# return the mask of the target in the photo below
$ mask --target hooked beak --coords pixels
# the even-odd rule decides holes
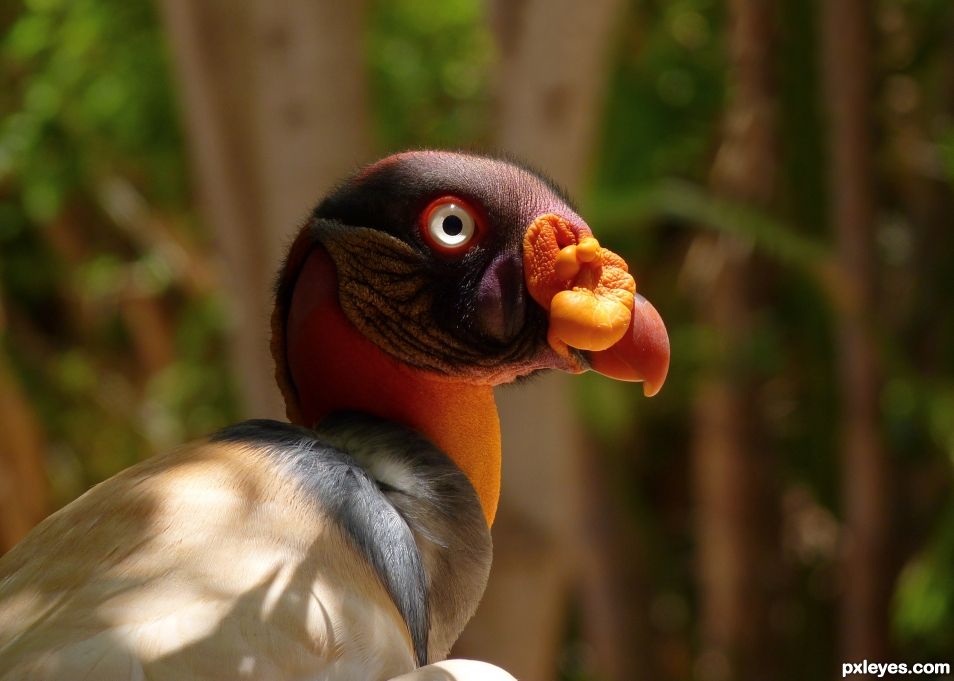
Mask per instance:
[[[548,343],[553,350],[580,371],[590,368],[609,377],[620,380],[644,382],[644,395],[653,396],[660,390],[668,372],[670,353],[668,335],[660,315],[646,299],[636,293],[635,282],[624,260],[616,254],[602,247],[586,226],[578,226],[555,214],[546,214],[536,218],[527,229],[524,238],[524,277],[530,295],[549,315]],[[573,360],[577,349],[590,367]]]

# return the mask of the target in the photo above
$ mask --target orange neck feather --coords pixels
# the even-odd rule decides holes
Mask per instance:
[[[423,434],[448,455],[467,476],[478,495],[488,526],[492,524],[499,499],[501,456],[499,420],[491,386],[470,384],[441,379],[398,362],[369,341],[346,319],[337,302],[337,284],[333,263],[323,249],[316,246],[301,269],[289,311],[285,336],[288,369],[295,382],[299,409],[304,425],[311,427],[333,411],[356,410],[401,423]]]

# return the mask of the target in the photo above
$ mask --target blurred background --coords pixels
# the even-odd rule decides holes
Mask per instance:
[[[0,0],[0,552],[46,515],[125,466],[245,416],[281,416],[267,351],[269,285],[291,233],[332,182],[386,152],[420,145],[506,151],[525,158],[569,188],[602,241],[623,255],[670,328],[673,361],[661,395],[646,401],[638,387],[592,376],[551,378],[499,393],[504,429],[504,496],[495,532],[496,557],[488,596],[455,653],[497,662],[525,681],[820,679],[837,677],[846,661],[954,662],[954,201],[954,5],[948,0],[371,0],[342,3],[331,0]]]

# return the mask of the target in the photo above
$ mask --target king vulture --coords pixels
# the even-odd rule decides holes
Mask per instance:
[[[491,533],[500,488],[501,444],[492,388],[549,367],[575,373],[591,369],[618,379],[643,381],[647,395],[659,390],[668,369],[669,343],[660,315],[638,293],[624,261],[601,244],[553,184],[519,165],[488,157],[431,150],[392,155],[358,172],[319,204],[292,244],[276,285],[272,349],[290,423],[250,420],[127,469],[46,519],[0,561],[0,680],[5,681],[167,681],[243,679],[335,681],[511,679],[503,670],[481,663],[443,659],[479,603],[491,566]]]

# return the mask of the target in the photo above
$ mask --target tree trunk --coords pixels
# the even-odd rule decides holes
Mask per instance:
[[[492,5],[492,20],[501,56],[497,79],[498,134],[496,141],[501,149],[533,163],[571,191],[579,192],[583,187],[592,158],[599,120],[603,107],[609,58],[614,44],[614,27],[619,21],[623,6],[622,0],[594,0],[585,4],[566,0],[496,0]]]
[[[519,678],[537,681],[556,678],[558,658],[566,635],[568,604],[581,569],[591,578],[584,580],[594,589],[607,584],[595,571],[607,561],[585,561],[579,536],[581,526],[583,443],[573,413],[566,376],[549,375],[528,385],[503,389],[498,393],[504,448],[504,473],[500,512],[494,527],[495,557],[490,583],[477,615],[465,632],[454,653],[495,662]],[[581,190],[592,153],[605,88],[606,60],[610,53],[613,24],[622,8],[620,0],[601,0],[588,3],[536,0],[500,0],[491,4],[493,25],[501,54],[497,81],[498,125],[497,147],[535,165],[573,192]],[[548,415],[542,425],[538,414]],[[584,465],[599,465],[590,459]]]
[[[840,265],[851,290],[846,291],[846,306],[837,317],[838,367],[842,406],[842,487],[844,527],[841,614],[841,659],[848,662],[889,657],[889,605],[892,585],[889,551],[891,493],[889,465],[879,430],[880,367],[870,323],[875,312],[874,194],[873,186],[871,62],[870,4],[861,0],[831,0],[823,4],[823,41],[829,126],[830,175],[832,203],[831,214]]]
[[[705,681],[772,677],[762,664],[767,642],[766,568],[772,552],[766,509],[772,502],[766,490],[772,481],[768,454],[759,445],[754,381],[747,375],[744,349],[753,325],[750,289],[756,283],[749,245],[730,235],[700,235],[696,247],[706,250],[710,278],[697,282],[700,315],[719,337],[714,364],[700,380],[693,409],[692,463],[696,503],[696,532],[698,539],[698,572],[701,607],[701,653],[697,667],[699,678]],[[773,4],[762,0],[732,0],[729,4],[729,96],[721,141],[710,179],[715,193],[759,206],[767,207],[773,195],[778,167],[776,116],[772,78]]]
[[[269,351],[271,288],[285,245],[316,202],[334,182],[368,159],[370,151],[362,47],[363,3],[326,0],[252,0],[240,4],[224,0],[163,0],[162,4],[182,94],[182,104],[203,215],[217,238],[234,318],[232,361],[247,413],[258,417],[283,415]]]
[[[0,446],[0,555],[10,549],[49,513],[49,492],[45,469],[45,444],[41,428],[26,397],[23,393],[7,362],[5,354],[0,350],[0,430],[3,434],[3,442]],[[4,339],[3,309],[0,305],[0,340]]]

